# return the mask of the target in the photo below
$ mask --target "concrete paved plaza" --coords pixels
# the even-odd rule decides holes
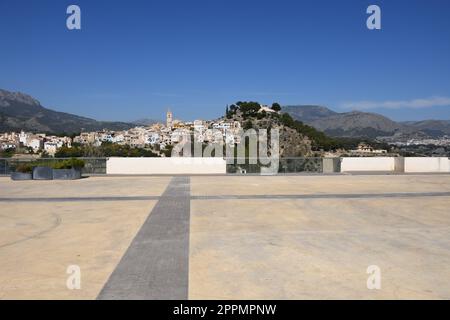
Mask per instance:
[[[158,176],[91,177],[75,181],[13,181],[5,177],[0,178],[0,299],[415,299],[450,299],[450,175],[299,175],[295,176],[212,176],[172,177]],[[68,278],[67,269],[70,265],[79,266],[81,271],[81,289],[69,290],[66,284]],[[381,290],[367,289],[367,267],[377,265],[381,272]]]

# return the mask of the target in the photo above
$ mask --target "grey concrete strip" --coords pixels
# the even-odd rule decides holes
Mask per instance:
[[[360,199],[371,198],[369,199],[378,198],[404,198],[427,197],[446,197],[450,196],[450,192],[427,192],[423,193],[387,193],[379,194],[375,193],[371,194],[305,194],[295,195],[297,194],[287,195],[224,195],[202,196],[191,196],[191,200],[237,200],[270,199]]]
[[[189,253],[190,194],[190,177],[174,177],[150,214],[100,293],[97,299],[101,300],[124,299],[135,299],[139,300],[148,299],[178,299],[182,300],[188,298]]]
[[[32,198],[16,197],[0,198],[0,202],[76,202],[103,201],[101,202],[108,201],[131,201],[154,200],[159,200],[160,196],[118,196],[114,197],[107,196],[103,197],[66,197],[36,198],[30,197]]]
[[[333,199],[372,198],[403,198],[426,197],[445,197],[450,196],[450,192],[423,192],[418,193],[389,193],[357,194],[296,194],[274,195],[216,195],[194,196],[190,196],[190,200],[221,200],[234,199],[238,200],[267,199]],[[84,202],[97,201],[101,202],[110,201],[134,201],[159,200],[162,196],[128,196],[118,197],[113,196],[111,197],[65,197],[43,198],[32,198],[16,197],[0,198],[0,202]],[[172,197],[172,195],[165,195],[166,199]]]

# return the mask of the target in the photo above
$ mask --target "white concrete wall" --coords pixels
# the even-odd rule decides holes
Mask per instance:
[[[154,158],[136,158],[112,157],[107,160],[106,169],[107,174],[189,174],[226,174],[226,160],[219,158],[186,158],[182,157]]]
[[[395,164],[395,157],[343,157],[341,164],[341,172],[371,171],[394,171],[396,167]]]
[[[450,172],[450,162],[449,158],[443,157],[406,157],[405,160],[405,172],[419,172],[417,173],[424,172]]]

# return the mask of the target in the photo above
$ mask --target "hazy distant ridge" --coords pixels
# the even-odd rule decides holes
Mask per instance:
[[[298,105],[294,106],[284,106],[282,110],[288,113],[295,119],[310,125],[332,136],[345,137],[361,137],[374,138],[380,136],[390,136],[396,134],[406,134],[422,133],[431,137],[440,137],[444,135],[450,135],[450,121],[440,120],[427,120],[421,121],[399,122],[394,121],[382,115],[375,113],[356,111],[341,113],[336,112],[322,106],[306,105]]]

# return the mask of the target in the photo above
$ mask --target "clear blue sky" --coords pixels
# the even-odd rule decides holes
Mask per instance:
[[[191,120],[197,118],[209,119],[222,115],[226,105],[239,100],[253,100],[268,104],[276,101],[282,104],[321,104],[339,111],[357,109],[379,112],[399,120],[433,118],[450,119],[450,0],[341,1],[261,0],[148,0],[144,1],[56,0],[0,0],[0,88],[29,93],[48,107],[102,120],[133,120],[144,117],[162,119],[168,106],[173,110],[176,118]],[[71,4],[80,5],[82,13],[82,31],[69,31],[66,27],[66,7]],[[366,7],[377,3],[382,9],[382,31],[371,31],[366,28]]]

